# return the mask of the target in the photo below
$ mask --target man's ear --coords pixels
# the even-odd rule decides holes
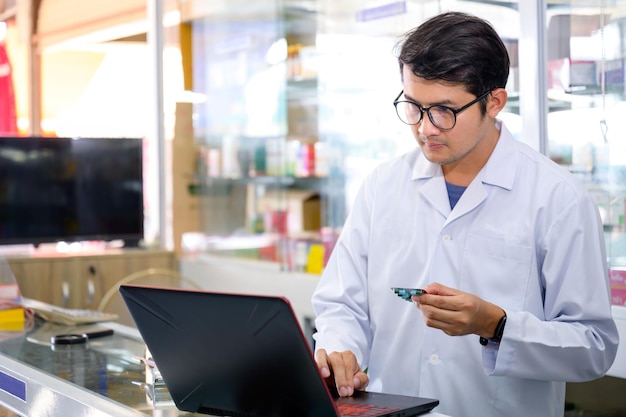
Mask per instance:
[[[487,114],[494,119],[505,106],[507,102],[508,96],[507,91],[503,88],[497,88],[490,93],[490,99],[487,104]]]

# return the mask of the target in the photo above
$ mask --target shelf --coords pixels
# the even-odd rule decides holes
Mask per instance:
[[[220,186],[225,186],[237,184],[240,185],[250,185],[272,187],[280,187],[285,188],[287,187],[318,188],[321,183],[330,179],[327,177],[313,177],[258,176],[254,177],[249,177],[229,178],[217,177],[213,178],[209,177],[201,181],[188,184],[188,190],[191,195],[212,195],[216,194]]]
[[[317,97],[318,82],[317,77],[305,77],[303,78],[292,78],[287,80],[287,92],[290,99],[296,99],[302,97]]]

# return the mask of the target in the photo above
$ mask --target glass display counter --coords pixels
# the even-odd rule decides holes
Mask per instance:
[[[200,414],[182,412],[176,408],[165,388],[160,388],[154,393],[151,372],[141,360],[145,354],[145,345],[136,330],[112,323],[75,327],[42,322],[37,320],[32,328],[23,332],[12,332],[0,333],[0,405],[21,415],[34,416],[68,415],[81,416],[157,416],[162,417],[177,416],[195,416]],[[114,329],[113,335],[90,340],[86,344],[66,345],[51,345],[51,337],[60,334],[89,332],[104,327]]]
[[[12,412],[25,416],[86,416],[137,417],[142,416],[165,417],[211,417],[206,414],[191,413],[178,410],[173,403],[166,388],[161,384],[155,383],[155,372],[145,361],[146,347],[136,329],[114,323],[107,323],[84,326],[66,326],[37,321],[32,328],[23,332],[0,332],[0,416],[13,416]],[[114,333],[108,336],[93,338],[84,344],[64,345],[51,345],[51,336],[99,332],[104,329],[112,329]],[[447,417],[432,411],[426,415],[434,417]]]

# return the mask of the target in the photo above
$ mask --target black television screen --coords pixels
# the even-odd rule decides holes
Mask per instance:
[[[68,242],[98,240],[106,241],[123,240],[129,245],[135,245],[143,238],[144,210],[142,164],[142,140],[131,138],[82,138],[0,137],[0,244],[35,244],[64,241]]]

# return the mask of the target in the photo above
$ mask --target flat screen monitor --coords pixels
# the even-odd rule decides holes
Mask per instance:
[[[143,238],[144,222],[144,209],[142,163],[143,140],[134,138],[58,138],[36,137],[0,137],[0,245],[15,244],[37,244],[63,241],[69,242],[98,240],[102,241],[123,240],[127,246],[134,246]]]

